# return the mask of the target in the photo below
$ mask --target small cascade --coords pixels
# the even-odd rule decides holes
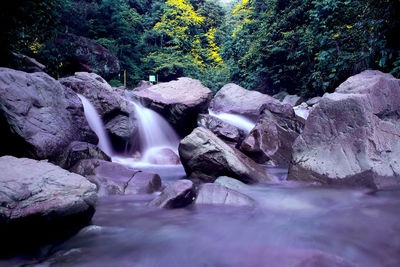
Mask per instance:
[[[225,122],[238,128],[245,131],[247,133],[248,133],[254,128],[255,124],[255,123],[248,119],[243,116],[235,114],[220,112],[222,113],[216,113],[209,109],[209,113],[210,115],[220,119]]]
[[[109,156],[110,156],[114,155],[112,146],[108,136],[105,130],[104,125],[98,113],[92,103],[82,95],[78,94],[78,96],[81,100],[84,108],[84,113],[90,127],[96,134],[99,140],[98,147]]]

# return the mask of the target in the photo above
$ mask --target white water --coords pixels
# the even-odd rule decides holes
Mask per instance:
[[[105,130],[104,125],[98,113],[95,108],[90,101],[83,96],[79,94],[78,93],[78,97],[81,99],[84,109],[84,113],[90,127],[96,134],[99,140],[98,147],[109,156],[113,156],[113,149],[111,143],[107,134]]]
[[[244,117],[243,116],[234,114],[226,113],[220,112],[222,113],[216,113],[209,109],[209,113],[210,115],[220,119],[225,122],[238,128],[244,130],[247,134],[254,128],[255,124],[255,123]]]

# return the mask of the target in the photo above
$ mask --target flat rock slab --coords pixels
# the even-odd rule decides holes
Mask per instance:
[[[253,199],[246,195],[231,189],[219,184],[213,183],[206,183],[201,185],[196,198],[195,204],[205,204],[218,205],[241,206],[251,206],[255,205],[255,201]]]
[[[58,236],[88,222],[94,213],[96,201],[97,201],[96,186],[83,177],[79,175],[69,172],[51,163],[24,158],[17,158],[10,156],[2,156],[0,160],[0,231],[2,238],[12,238],[16,243],[19,238],[37,237],[44,240],[49,238]],[[2,242],[7,243],[4,239]]]
[[[180,180],[166,187],[161,194],[154,199],[149,203],[149,207],[155,207],[171,209],[176,208],[182,208],[192,203],[195,198],[194,185],[192,181],[183,179],[185,180]]]

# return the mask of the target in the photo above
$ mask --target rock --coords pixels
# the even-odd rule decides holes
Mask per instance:
[[[282,101],[282,103],[287,104],[289,104],[293,107],[299,105],[303,102],[304,102],[304,99],[302,97],[295,95],[286,95]]]
[[[93,105],[101,117],[104,123],[108,133],[117,151],[124,151],[127,146],[133,146],[132,141],[137,133],[137,125],[132,117],[129,116],[135,109],[133,104],[127,100],[124,94],[125,92],[117,88],[112,88],[105,80],[95,73],[90,73],[80,72],[72,76],[60,79],[60,83],[65,87],[71,89],[77,93],[86,97]]]
[[[217,184],[221,185],[230,189],[235,190],[245,189],[249,186],[240,181],[236,179],[229,177],[225,176],[221,176],[217,178],[214,183]]]
[[[281,103],[277,100],[265,94],[255,91],[250,91],[243,88],[235,84],[231,83],[224,86],[219,90],[210,103],[210,107],[213,111],[218,112],[222,112],[238,114],[248,116],[256,119],[264,108],[263,106],[272,103],[281,107]]]
[[[319,102],[322,98],[323,97],[315,97],[313,98],[312,98],[306,101],[306,104],[309,106],[313,106]]]
[[[169,123],[171,123],[177,131],[184,135],[188,134],[192,129],[196,128],[197,114],[206,112],[212,93],[207,87],[205,87],[197,80],[189,78],[179,78],[178,80],[159,84],[134,92],[134,97],[140,100],[143,105],[163,115]]]
[[[58,163],[59,166],[67,170],[74,166],[77,162],[83,159],[99,159],[107,161],[111,161],[111,158],[105,154],[102,150],[96,146],[92,144],[84,142],[74,141],[68,146],[62,156],[60,161]]]
[[[282,102],[284,98],[288,95],[289,95],[287,92],[283,91],[280,92],[272,96],[274,98]]]
[[[98,196],[114,195],[133,194],[151,193],[160,189],[161,187],[161,180],[158,174],[143,172],[121,164],[97,159],[89,159],[87,160],[81,160],[71,168],[71,171],[86,177],[90,181],[97,185]]]
[[[149,87],[153,86],[153,83],[149,81],[145,81],[143,80],[139,82],[136,86],[134,90],[134,91],[138,91],[149,88]]]
[[[79,175],[71,173],[59,167],[47,162],[9,156],[2,156],[0,160],[0,233],[3,242],[7,243],[7,249],[11,250],[16,249],[20,250],[31,245],[30,242],[47,242],[70,234],[89,222],[94,212],[97,199],[96,192],[96,186]],[[0,253],[4,253],[5,246]]]
[[[151,201],[149,204],[150,207],[157,207],[170,209],[177,208],[182,208],[192,203],[195,198],[194,186],[192,181],[183,179],[185,180],[179,180],[172,184],[166,187],[161,194]]]
[[[210,130],[216,135],[223,140],[235,145],[239,143],[244,139],[245,135],[244,131],[232,125],[227,123],[216,117],[212,116],[208,114],[199,114],[198,119],[198,126],[203,127]]]
[[[301,120],[304,124],[307,119],[310,111],[310,107],[304,102],[303,103],[297,106],[293,107],[295,113],[299,120]]]
[[[67,61],[76,63],[74,65],[68,66],[71,72],[93,72],[108,80],[116,76],[120,71],[120,64],[117,57],[107,49],[101,45],[96,43],[90,39],[81,36],[77,36],[73,34],[68,33],[66,34],[59,34],[55,42],[55,46],[60,47],[59,52],[61,57],[66,58]]]
[[[208,182],[214,182],[218,176],[230,176],[247,183],[256,183],[273,181],[273,178],[268,175],[264,169],[237,149],[231,147],[225,143],[210,131],[201,127],[197,127],[192,133],[181,140],[179,147],[179,154],[183,165],[188,176],[192,179],[199,179]]]
[[[92,141],[97,140],[94,133],[90,129],[84,117],[83,107],[77,95],[73,92],[64,88],[55,80],[46,74],[39,72],[31,74],[6,68],[0,68],[0,128],[2,131],[2,137],[6,140],[0,149],[0,155],[9,154],[19,156],[27,156],[42,159],[49,158],[53,160],[58,157],[71,142],[76,140],[81,141]]]
[[[40,63],[36,60],[35,59],[22,54],[18,54],[12,52],[13,59],[12,57],[10,64],[12,68],[18,70],[23,71],[29,73],[39,72],[43,72],[46,68],[46,66]]]
[[[179,157],[174,151],[169,148],[160,148],[156,147],[146,152],[144,156],[144,161],[145,161],[152,164],[163,165],[175,165],[180,164],[180,161]]]
[[[302,131],[304,124],[297,119],[292,108],[291,112],[285,111],[282,113],[273,113],[266,109],[265,109],[256,125],[246,138],[241,142],[240,150],[259,163],[265,163],[268,161],[276,166],[288,167],[292,156],[292,145],[295,140]]]
[[[118,115],[109,120],[105,125],[105,128],[109,135],[113,145],[113,148],[118,151],[125,151],[127,148],[127,144],[130,144],[132,141],[132,137],[138,135],[138,127],[135,120],[134,120],[133,116],[129,116],[118,114]]]
[[[252,206],[256,203],[254,200],[246,195],[228,188],[219,184],[205,183],[200,186],[195,202],[196,205],[203,204],[219,205],[242,206]]]
[[[382,188],[400,185],[400,101],[400,81],[389,74],[385,74],[378,71],[366,71],[351,77],[339,86],[333,94],[326,94],[310,113],[303,132],[296,140],[293,146],[293,159],[289,171],[288,180],[313,181],[330,184],[343,184],[369,186],[375,188]]]

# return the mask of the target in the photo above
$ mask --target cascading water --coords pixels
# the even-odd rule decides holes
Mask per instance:
[[[98,113],[92,103],[82,95],[78,94],[78,96],[81,100],[84,108],[84,113],[90,127],[96,134],[99,140],[98,147],[109,156],[110,156],[114,155],[112,146],[108,136],[105,130],[104,125]]]
[[[222,113],[216,113],[209,109],[209,113],[210,115],[220,119],[225,122],[245,131],[248,133],[254,128],[255,124],[255,123],[244,117],[239,115],[229,113],[225,113],[221,112]]]

